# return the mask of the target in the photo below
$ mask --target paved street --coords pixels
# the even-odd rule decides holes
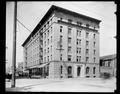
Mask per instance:
[[[69,79],[17,79],[16,82],[16,87],[15,89],[11,89],[10,86],[11,86],[11,82],[6,82],[6,91],[13,91],[34,92],[114,92],[114,91],[116,87],[116,79],[114,78],[108,80],[104,80],[99,78],[71,78]]]

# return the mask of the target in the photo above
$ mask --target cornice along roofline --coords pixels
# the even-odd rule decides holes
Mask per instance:
[[[71,14],[72,15],[81,17],[89,20],[97,22],[98,24],[102,21],[91,17],[80,14],[66,9],[53,5],[52,5],[45,15],[37,25],[31,33],[27,38],[22,45],[24,47],[26,43],[30,40],[30,37],[34,35],[37,31],[44,23],[51,14],[56,10],[56,11],[60,11]]]

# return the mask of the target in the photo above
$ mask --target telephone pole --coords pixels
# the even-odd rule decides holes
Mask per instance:
[[[11,87],[14,88],[15,86],[15,80],[16,66],[16,31],[17,21],[16,23],[17,19],[17,1],[15,1],[14,6],[14,16],[13,29],[13,51],[12,55],[13,53],[12,58],[12,76]]]

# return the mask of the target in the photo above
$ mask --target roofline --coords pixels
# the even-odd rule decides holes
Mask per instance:
[[[98,23],[99,23],[102,21],[91,17],[80,14],[66,9],[53,5],[52,5],[45,15],[37,25],[31,33],[27,38],[22,45],[23,46],[29,41],[30,37],[34,35],[37,31],[39,28],[40,27],[43,25],[46,20],[54,11],[54,10],[66,12],[77,16],[80,16],[87,19],[95,21]]]
[[[52,6],[54,7],[58,10],[60,10],[64,12],[67,12],[74,15],[75,17],[75,15],[80,16],[84,18],[98,22],[98,23],[102,21],[97,19],[96,19],[89,16],[84,15],[76,12],[71,11],[67,9],[63,8],[53,5]]]
[[[115,54],[112,54],[110,55],[101,56],[100,58],[101,60],[106,59],[107,56],[107,58],[113,56],[113,58],[116,58],[118,56]]]

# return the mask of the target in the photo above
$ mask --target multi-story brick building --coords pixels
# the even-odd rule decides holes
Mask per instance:
[[[117,58],[116,59],[116,54],[112,54],[114,55],[109,55],[100,57],[100,74],[104,73],[108,73],[112,76],[116,76],[116,64],[117,66],[116,62]]]
[[[32,69],[33,73],[35,70],[40,75],[44,74],[51,78],[70,77],[98,77],[99,75],[99,24],[101,21],[87,16],[70,11],[53,5],[48,11],[33,31],[25,41],[23,44],[24,50],[24,57],[25,61],[24,63],[25,68],[29,69],[30,70]]]

